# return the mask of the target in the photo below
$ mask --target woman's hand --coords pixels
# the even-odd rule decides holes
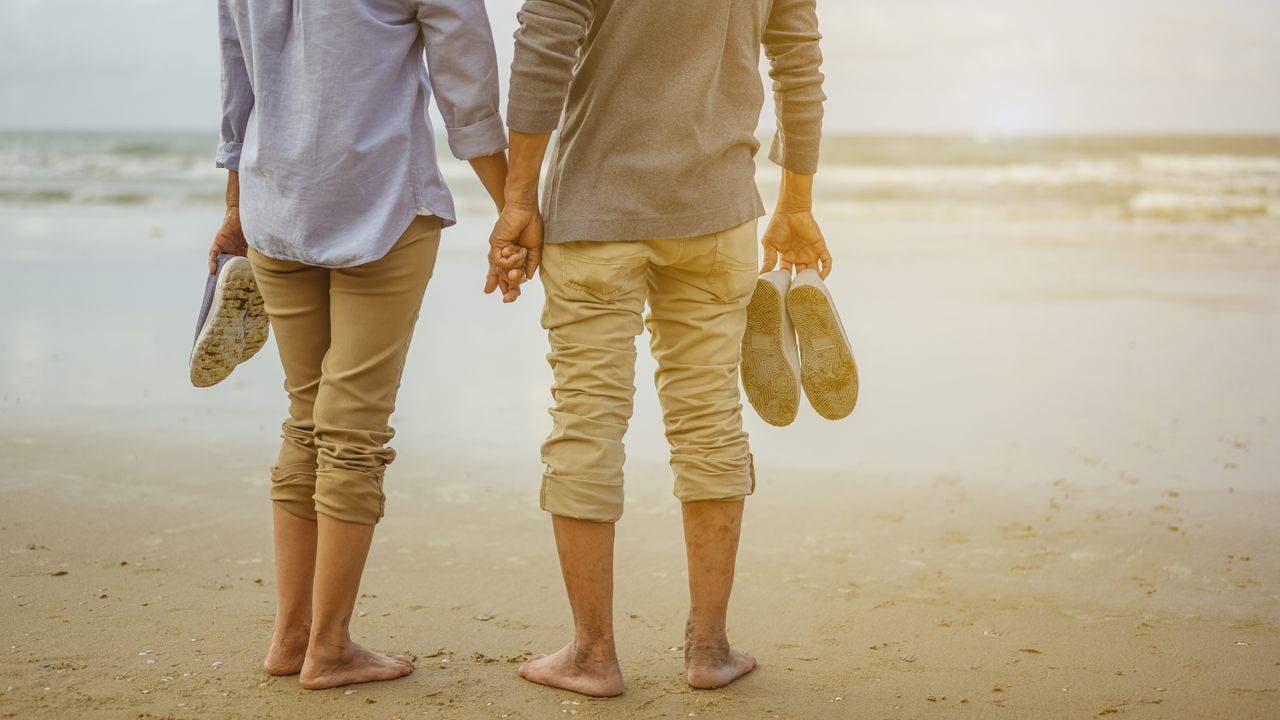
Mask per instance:
[[[239,195],[238,172],[229,170],[226,191],[226,210],[222,225],[216,234],[210,249],[208,258],[210,275],[217,273],[217,259],[219,254],[228,254],[246,256],[248,252],[248,246],[241,227],[239,212]]]
[[[238,207],[228,207],[221,227],[216,234],[209,252],[209,271],[211,275],[217,273],[217,259],[219,254],[229,254],[241,256],[246,256],[248,252],[248,246],[241,228]]]

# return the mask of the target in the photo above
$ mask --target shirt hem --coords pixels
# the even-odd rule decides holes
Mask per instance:
[[[335,269],[355,267],[380,260],[387,255],[404,232],[403,230],[385,246],[378,245],[374,252],[360,256],[351,261],[334,262],[305,257],[303,253],[286,253],[277,248],[266,249],[246,233],[246,242],[255,251],[269,258],[284,261],[297,262],[312,267]],[[456,219],[440,213],[419,211],[414,212],[404,224],[405,231],[417,216],[437,217],[440,221],[442,230],[456,224]]]
[[[550,219],[545,221],[545,241],[551,244],[582,241],[634,241],[696,237],[733,228],[767,214],[757,191],[753,196],[733,205],[713,211],[691,215],[671,217],[637,218]]]

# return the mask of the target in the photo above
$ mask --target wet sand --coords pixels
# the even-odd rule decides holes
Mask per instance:
[[[825,224],[837,257],[835,289],[858,354],[865,388],[859,409],[844,423],[825,423],[805,409],[796,425],[780,431],[749,417],[760,484],[749,505],[729,632],[761,661],[758,670],[726,690],[693,692],[683,683],[679,652],[686,599],[678,509],[670,494],[648,365],[642,365],[628,468],[628,504],[618,539],[617,629],[627,693],[614,700],[590,700],[518,680],[515,663],[566,641],[568,615],[546,517],[537,510],[537,444],[546,431],[546,380],[534,303],[506,309],[475,299],[476,237],[458,234],[447,247],[428,298],[396,419],[400,457],[388,473],[388,515],[379,529],[352,629],[372,648],[415,653],[419,671],[400,681],[313,693],[260,671],[274,601],[265,474],[282,405],[272,346],[214,393],[182,387],[190,307],[144,300],[189,292],[199,279],[175,275],[198,244],[180,233],[205,218],[182,217],[162,227],[162,236],[183,236],[141,268],[132,287],[106,293],[121,262],[71,242],[44,246],[17,222],[19,261],[0,271],[0,304],[16,347],[5,351],[0,440],[0,571],[5,591],[0,619],[0,713],[7,717],[910,718],[1082,718],[1115,715],[1156,718],[1271,718],[1280,714],[1280,377],[1280,247],[1167,226],[891,222],[844,217],[832,210]],[[81,295],[31,306],[30,291],[83,264],[101,272],[74,271]],[[505,413],[496,413],[483,380],[502,367],[520,380]],[[504,327],[523,351],[499,358],[458,351],[491,337]],[[130,220],[105,213],[95,221],[122,236]],[[431,302],[460,297],[449,313],[431,312]],[[97,298],[98,315],[85,314],[84,294]]]

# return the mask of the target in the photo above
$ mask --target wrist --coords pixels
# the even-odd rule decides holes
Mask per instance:
[[[782,214],[791,214],[812,213],[812,203],[811,199],[803,199],[785,200],[780,198],[775,208],[775,213]]]
[[[535,208],[538,204],[538,189],[536,179],[533,183],[521,182],[514,182],[509,180],[504,189],[505,204],[509,206]]]
[[[784,213],[795,213],[812,212],[812,198],[813,176],[796,173],[788,170],[784,170],[781,179],[777,204],[777,212]]]

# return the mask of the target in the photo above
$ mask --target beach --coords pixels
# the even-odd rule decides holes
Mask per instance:
[[[618,527],[616,623],[626,694],[599,701],[521,681],[515,664],[569,640],[569,616],[547,517],[536,506],[550,381],[536,285],[513,307],[481,294],[488,215],[477,187],[449,169],[462,216],[446,236],[417,330],[395,416],[397,460],[386,473],[387,515],[378,528],[351,630],[369,647],[416,655],[417,671],[403,680],[312,693],[261,671],[274,605],[267,476],[285,406],[274,342],[213,390],[191,389],[185,374],[208,240],[219,218],[217,176],[181,154],[205,146],[184,138],[181,152],[116,143],[125,162],[80,159],[62,176],[57,152],[45,153],[44,173],[0,176],[0,321],[8,337],[0,350],[0,641],[0,716],[19,718],[688,718],[1272,718],[1280,715],[1280,325],[1280,161],[1276,146],[1167,148],[951,146],[945,162],[869,156],[875,142],[836,148],[817,212],[836,261],[830,285],[853,343],[863,381],[859,406],[848,420],[828,423],[805,406],[794,426],[773,429],[745,409],[759,483],[747,506],[729,635],[760,667],[727,689],[694,692],[684,683],[680,652],[687,595],[680,524],[647,354],[642,352],[628,450],[626,512]],[[110,180],[84,181],[85,167],[114,166]],[[108,157],[91,141],[64,157]],[[762,191],[771,202],[770,169],[762,164]]]

